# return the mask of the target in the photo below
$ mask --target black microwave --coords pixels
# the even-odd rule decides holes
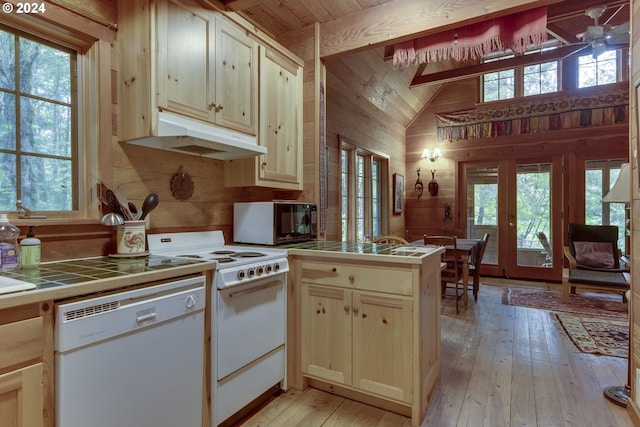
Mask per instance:
[[[234,243],[241,243],[260,244],[267,245],[277,245],[312,240],[317,238],[317,204],[294,201],[270,201],[268,202],[242,202],[234,203]]]

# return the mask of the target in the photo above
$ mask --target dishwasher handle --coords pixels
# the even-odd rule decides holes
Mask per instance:
[[[157,316],[157,314],[155,311],[151,312],[143,312],[145,311],[138,313],[136,317],[136,321],[138,324],[142,323],[146,321],[155,321]]]

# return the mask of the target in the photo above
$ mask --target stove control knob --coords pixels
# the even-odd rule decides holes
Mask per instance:
[[[250,278],[254,277],[255,273],[255,270],[252,268],[247,271],[247,274],[249,278]]]
[[[267,265],[266,268],[266,273],[268,274],[272,272],[272,267],[271,265]]]
[[[275,263],[273,266],[274,270],[274,272],[278,272],[280,268],[280,267],[279,263]]]
[[[243,280],[245,277],[245,271],[241,270],[239,272],[238,270],[237,277],[239,280]]]
[[[257,270],[256,272],[258,276],[262,275],[264,272],[264,268],[263,266],[259,266],[258,268],[257,266]]]

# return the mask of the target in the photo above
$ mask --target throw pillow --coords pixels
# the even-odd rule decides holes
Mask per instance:
[[[576,254],[576,260],[578,264],[593,268],[601,268],[610,269],[614,268],[613,248],[611,242],[586,242],[574,241],[574,246]]]

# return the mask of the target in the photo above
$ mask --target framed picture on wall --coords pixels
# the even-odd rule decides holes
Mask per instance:
[[[400,214],[403,212],[404,202],[404,176],[396,173],[393,173],[393,214]]]

